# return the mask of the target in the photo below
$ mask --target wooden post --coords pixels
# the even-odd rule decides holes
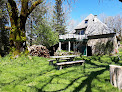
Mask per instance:
[[[59,42],[59,51],[61,51],[61,42]]]
[[[87,43],[86,45],[86,57],[87,55]]]
[[[75,52],[75,42],[73,42],[73,49]]]
[[[62,64],[59,69],[60,71],[62,68]]]
[[[70,53],[70,40],[68,43],[68,50]]]
[[[112,65],[110,65],[110,83],[114,86],[120,88],[118,89],[122,89],[122,66]]]

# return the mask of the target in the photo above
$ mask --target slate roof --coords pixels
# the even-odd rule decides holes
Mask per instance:
[[[73,31],[69,33],[73,34],[77,31],[75,30],[86,28],[85,33],[85,34],[89,36],[92,35],[96,35],[107,34],[114,33],[114,31],[107,27],[107,25],[101,22],[97,17],[92,14],[91,14],[85,18],[81,23],[77,25]],[[86,24],[85,21],[88,21]]]

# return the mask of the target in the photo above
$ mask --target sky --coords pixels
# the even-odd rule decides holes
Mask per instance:
[[[75,3],[73,2],[71,5],[70,9],[70,13],[66,15],[68,16],[67,30],[69,31],[73,31],[71,30],[75,28],[75,26],[76,26],[85,18],[90,14],[97,15],[99,16],[100,14],[104,14],[108,16],[113,16],[118,15],[118,14],[122,16],[122,2],[121,2],[118,0],[69,0],[70,1],[75,1]],[[48,1],[52,1],[53,6],[55,4],[55,0],[46,0]],[[66,1],[68,1],[66,0],[64,0]],[[68,7],[67,9],[69,9]]]
[[[114,16],[118,14],[121,14],[122,16],[122,2],[119,2],[119,0],[77,0],[76,2],[72,4],[72,7],[70,15],[71,19],[78,20],[80,20],[82,16],[83,17],[90,15],[88,14],[98,15],[103,14],[103,13],[107,15],[108,16]]]
[[[90,14],[97,15],[99,16],[101,14],[105,14],[107,16],[113,16],[118,15],[118,14],[122,16],[122,2],[119,2],[119,0],[76,0],[76,2],[71,5],[71,11],[69,15],[70,15],[70,21],[69,25],[74,24],[72,23],[77,24],[73,26],[75,26],[79,23],[86,17]],[[68,30],[70,30],[69,28]]]

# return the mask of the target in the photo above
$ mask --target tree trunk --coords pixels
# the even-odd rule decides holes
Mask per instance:
[[[25,25],[27,16],[23,16],[22,13],[19,18],[18,13],[18,11],[15,1],[11,0],[8,0],[7,7],[8,5],[8,10],[11,24],[10,35],[9,39],[10,41],[11,52],[16,55],[23,51],[23,46],[24,48],[23,44],[26,40],[25,29]]]
[[[11,20],[10,19],[11,23],[10,37],[10,47],[12,48],[12,52],[16,52],[13,54],[19,54],[19,53],[24,51],[26,48],[26,41],[25,28],[25,21],[22,20],[22,21],[19,21],[20,19],[21,18],[17,18],[16,20],[20,22],[17,22],[16,24]],[[25,17],[24,19],[26,19]]]
[[[119,88],[120,89],[122,89],[122,66],[112,65],[110,65],[110,81],[112,85]]]
[[[32,25],[33,27],[32,22],[32,17],[31,20],[31,29],[30,40],[30,46],[32,46]]]
[[[26,39],[25,30],[25,26],[26,20],[28,16],[33,10],[36,6],[43,2],[42,0],[38,0],[33,3],[29,9],[28,4],[29,0],[21,0],[21,12],[19,15],[19,11],[16,4],[16,0],[8,0],[7,6],[9,14],[11,24],[10,37],[9,36],[10,43],[11,51],[15,53],[12,54],[18,55],[21,51],[22,53],[26,48]]]

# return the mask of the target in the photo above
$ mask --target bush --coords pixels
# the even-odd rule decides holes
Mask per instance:
[[[97,42],[95,48],[95,54],[98,55],[103,55],[107,54],[111,55],[109,54],[113,52],[113,42],[110,40],[108,40],[107,43],[105,43]]]

